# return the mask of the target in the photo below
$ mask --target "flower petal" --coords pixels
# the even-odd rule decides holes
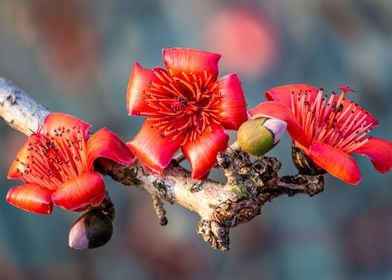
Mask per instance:
[[[129,115],[145,115],[142,113],[151,112],[155,112],[155,110],[148,106],[146,106],[145,97],[145,91],[151,87],[152,82],[160,83],[159,78],[155,75],[153,71],[161,69],[164,70],[161,68],[147,69],[143,68],[140,64],[136,62],[132,71],[130,75],[128,86],[127,88],[126,101],[127,108]]]
[[[184,138],[183,136],[178,137],[175,141],[171,141],[171,138],[167,136],[162,138],[160,129],[151,127],[156,123],[147,119],[138,133],[128,144],[136,157],[148,168],[151,173],[157,174],[161,174],[164,168],[169,164],[175,153],[179,148]]]
[[[87,139],[88,131],[91,126],[87,123],[73,116],[67,114],[61,113],[50,113],[45,119],[42,127],[42,131],[37,132],[45,135],[47,133],[54,136],[59,128],[72,128],[76,127],[82,134],[85,140]]]
[[[309,157],[320,167],[325,170],[332,175],[345,182],[354,185],[358,184],[361,178],[361,174],[358,166],[355,160],[347,154],[328,145],[321,143],[314,143],[309,148]]]
[[[359,148],[352,152],[367,156],[370,158],[375,168],[378,172],[383,173],[390,171],[392,167],[392,142],[390,141],[378,138],[369,138],[367,142]]]
[[[220,118],[219,120],[226,129],[238,130],[240,125],[247,120],[246,103],[240,81],[237,74],[229,74],[218,80],[220,92],[222,96],[220,105],[221,111]]]
[[[22,186],[13,187],[9,190],[7,194],[6,200],[12,205],[19,208],[29,212],[41,214],[51,214],[53,206],[51,198],[52,192],[48,189],[39,185],[30,183]]]
[[[291,108],[291,94],[294,93],[297,97],[301,92],[301,94],[306,92],[308,93],[310,97],[310,101],[312,101],[316,96],[319,91],[319,89],[313,86],[306,84],[290,84],[288,85],[280,86],[272,88],[265,92],[265,97],[266,95],[267,100],[274,101],[278,101],[290,108]]]
[[[304,130],[299,123],[290,109],[286,106],[279,102],[275,101],[270,101],[263,103],[261,103],[254,108],[248,111],[252,119],[255,119],[259,117],[265,117],[265,116],[274,118],[279,119],[287,123],[287,130],[290,135],[295,141],[299,143],[305,147],[309,147],[311,139],[307,136]]]
[[[190,162],[192,169],[192,178],[197,179],[202,179],[208,176],[210,169],[214,166],[218,152],[225,150],[227,147],[229,137],[222,126],[216,125],[211,125],[212,132],[207,128],[203,133],[193,141],[187,141],[184,145],[182,149],[186,157]]]
[[[96,159],[101,157],[109,159],[117,163],[124,164],[129,164],[135,162],[135,157],[132,153],[128,146],[115,134],[107,128],[102,128],[91,136],[87,141],[88,161],[88,168],[90,171],[93,167],[93,164]]]
[[[87,172],[73,178],[65,183],[56,191],[52,195],[52,199],[55,204],[64,209],[71,211],[82,211],[86,210],[89,206],[96,206],[100,204],[105,196],[106,192],[104,182],[102,177],[99,173],[95,172]]]
[[[179,72],[183,71],[188,73],[203,74],[205,69],[209,74],[212,74],[215,81],[218,74],[218,62],[221,56],[219,54],[207,52],[199,50],[187,48],[171,48],[167,49],[163,49],[163,58],[165,66],[170,70],[172,74],[176,74]]]
[[[26,163],[30,163],[29,150],[29,143],[30,139],[37,137],[35,134],[32,134],[20,150],[17,155],[15,160],[12,163],[7,176],[8,179],[14,179],[18,178],[23,179],[23,176],[21,172],[22,172],[26,169],[25,165]]]

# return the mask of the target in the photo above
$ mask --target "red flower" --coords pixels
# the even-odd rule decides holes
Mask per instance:
[[[129,148],[114,134],[105,127],[88,137],[89,124],[71,116],[60,113],[52,113],[46,117],[42,126],[37,132],[32,134],[19,152],[8,173],[10,179],[18,178],[23,180],[25,185],[15,187],[9,190],[6,200],[13,205],[29,212],[45,214],[50,214],[54,204],[67,210],[74,211],[82,211],[91,206],[96,206],[100,204],[106,194],[103,178],[98,172],[94,171],[94,161],[98,158],[103,157],[122,164],[132,163],[135,159]]]
[[[169,163],[176,151],[181,147],[192,168],[192,177],[200,179],[206,177],[216,161],[217,153],[227,147],[229,137],[225,131],[225,129],[237,130],[243,121],[247,120],[245,100],[237,74],[228,74],[217,81],[218,71],[218,61],[221,55],[192,49],[173,48],[163,50],[163,58],[166,68],[143,69],[137,62],[130,76],[127,92],[127,107],[130,115],[145,116],[146,120],[138,134],[129,144],[134,153],[151,172],[160,174]]]
[[[392,142],[380,138],[366,137],[372,128],[378,125],[376,118],[355,103],[345,98],[346,93],[354,90],[348,87],[342,87],[340,97],[334,93],[328,98],[324,96],[322,91],[312,86],[303,84],[295,84],[273,88],[266,92],[266,96],[269,101],[258,105],[249,112],[253,119],[261,115],[265,115],[285,120],[288,125],[287,130],[293,139],[293,145],[301,150],[319,167],[336,177],[350,184],[358,184],[361,178],[361,173],[355,160],[349,154],[356,153],[368,156],[371,160],[376,170],[382,173],[390,171],[392,164]]]

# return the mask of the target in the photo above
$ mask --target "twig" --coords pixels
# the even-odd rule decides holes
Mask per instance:
[[[158,218],[160,225],[164,226],[167,225],[168,221],[166,216],[166,212],[163,206],[162,199],[161,201],[160,197],[155,193],[151,195],[153,203],[154,209]]]

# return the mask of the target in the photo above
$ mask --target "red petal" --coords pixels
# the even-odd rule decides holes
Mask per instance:
[[[10,179],[15,179],[17,178],[24,179],[18,171],[19,170],[23,172],[25,170],[25,166],[21,163],[28,163],[31,161],[28,159],[29,153],[28,149],[29,147],[29,140],[32,138],[36,137],[33,133],[23,146],[18,153],[15,160],[12,163],[7,176]]]
[[[203,74],[205,69],[208,73],[213,75],[215,81],[218,74],[218,62],[220,58],[219,54],[207,52],[199,50],[187,48],[171,48],[169,49],[163,49],[163,57],[164,63],[167,68],[172,71],[172,74],[176,74],[179,72],[183,71],[188,73]]]
[[[225,150],[227,147],[229,137],[222,126],[212,125],[212,131],[209,130],[209,128],[205,129],[202,135],[198,137],[193,141],[187,141],[184,145],[182,149],[186,157],[190,162],[192,169],[192,178],[198,179],[202,179],[208,176],[211,168],[215,165],[218,152]]]
[[[355,160],[347,154],[328,145],[321,143],[315,143],[310,146],[309,151],[309,155],[312,160],[320,167],[325,170],[332,175],[347,183],[355,185],[358,184],[361,178],[361,174],[358,166]]]
[[[179,148],[184,138],[183,136],[179,137],[174,141],[171,141],[169,136],[163,137],[161,135],[161,131],[156,128],[151,128],[155,123],[147,119],[138,133],[128,144],[135,155],[149,170],[156,174],[161,174],[164,168],[169,164],[175,153]]]
[[[18,186],[10,189],[7,194],[6,200],[12,205],[19,208],[29,212],[41,214],[49,214],[52,212],[53,204],[51,199],[52,191],[39,185],[35,184],[27,184],[22,186]]]
[[[305,84],[290,84],[288,85],[280,86],[270,89],[266,92],[265,93],[266,98],[269,100],[278,101],[282,103],[291,109],[291,94],[294,92],[295,95],[306,92],[308,93],[310,97],[310,101],[312,101],[316,96],[319,91],[319,89],[313,86]]]
[[[364,145],[352,152],[367,156],[370,158],[376,170],[380,172],[380,173],[384,173],[390,171],[392,167],[392,142],[383,139],[377,138],[370,138]]]
[[[62,113],[51,113],[45,118],[42,129],[41,133],[44,134],[48,133],[51,135],[57,134],[53,131],[63,127],[68,128],[76,127],[79,128],[83,135],[85,140],[87,139],[88,131],[91,126],[87,123],[73,116]]]
[[[152,82],[160,83],[159,78],[154,74],[153,70],[144,68],[138,63],[135,63],[132,72],[131,72],[127,89],[126,102],[129,115],[143,115],[143,112],[155,112],[156,110],[146,105],[145,98],[145,91],[150,88]],[[155,68],[154,70],[158,70],[163,68]]]
[[[246,103],[240,81],[237,74],[230,74],[225,76],[218,80],[219,87],[222,97],[220,107],[222,112],[219,120],[226,129],[238,130],[240,125],[247,120]]]
[[[102,128],[91,136],[87,141],[88,159],[88,168],[90,171],[93,167],[93,164],[96,159],[101,157],[106,158],[118,163],[123,164],[129,164],[135,162],[135,157],[132,153],[128,146],[115,134],[107,128]]]
[[[104,182],[102,177],[99,173],[95,172],[88,172],[73,178],[65,183],[56,191],[52,195],[52,199],[54,203],[60,207],[70,211],[82,211],[86,209],[91,206],[95,206],[99,205],[105,196],[106,192]]]
[[[275,101],[268,101],[270,102],[261,103],[254,108],[248,111],[252,119],[265,116],[270,117],[276,118],[286,122],[287,124],[287,130],[291,137],[297,142],[298,142],[305,147],[308,147],[310,144],[310,140],[290,109],[286,106],[279,102]]]

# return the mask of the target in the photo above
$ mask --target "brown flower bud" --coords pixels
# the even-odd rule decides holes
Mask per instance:
[[[69,247],[81,250],[86,249],[90,249],[94,248],[99,247],[107,243],[110,239],[112,235],[113,229],[112,220],[101,212],[100,210],[94,209],[82,215],[73,225],[70,231],[69,236]]]

